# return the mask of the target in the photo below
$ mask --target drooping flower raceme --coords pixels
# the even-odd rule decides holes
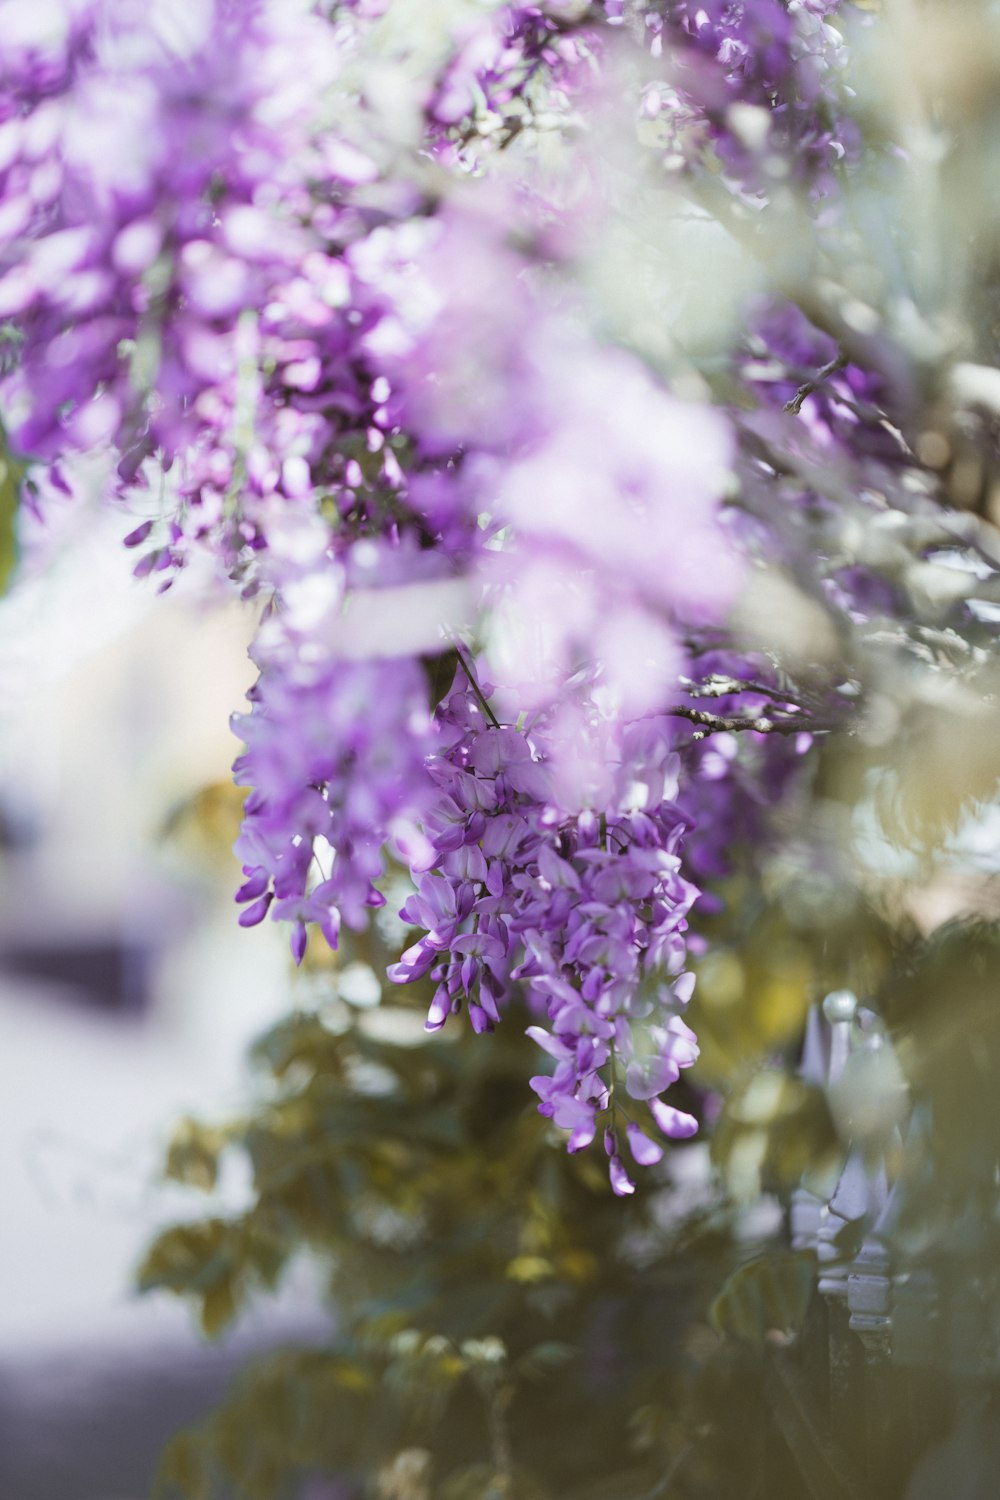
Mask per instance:
[[[412,661],[332,661],[281,674],[264,669],[253,691],[251,713],[236,717],[234,728],[247,744],[234,766],[236,781],[252,786],[236,851],[247,877],[237,899],[247,902],[240,920],[246,926],[261,920],[274,900],[273,916],[293,923],[292,950],[301,962],[309,923],[317,923],[331,946],[336,948],[341,917],[354,927],[364,926],[367,908],[385,903],[375,884],[384,873],[383,847],[388,844],[416,866],[427,843],[415,824],[426,804],[429,790],[424,763],[430,727],[421,672]]]
[[[240,841],[242,922],[286,921],[297,962],[315,926],[332,946],[380,904],[389,859],[409,870],[414,888],[402,911],[414,934],[391,978],[432,981],[431,1028],[464,1008],[477,1032],[498,1026],[515,991],[526,999],[544,1061],[531,1086],[575,1151],[602,1137],[615,1192],[632,1191],[622,1152],[646,1166],[695,1124],[664,1097],[698,1051],[683,1014],[693,988],[685,938],[698,876],[717,873],[732,828],[760,837],[759,807],[792,763],[782,745],[753,780],[730,739],[699,747],[671,714],[704,671],[745,576],[748,531],[721,510],[736,473],[751,490],[762,470],[736,449],[732,416],[710,409],[700,376],[678,397],[669,365],[650,369],[576,280],[584,216],[616,211],[596,153],[573,152],[606,77],[625,87],[645,170],[686,186],[711,158],[717,188],[744,214],[758,209],[777,180],[795,180],[812,204],[828,198],[852,141],[834,97],[842,47],[819,0],[647,5],[639,35],[618,4],[456,5],[416,34],[391,3],[327,5],[305,0],[191,0],[140,7],[128,0],[10,0],[0,38],[0,409],[16,448],[34,463],[40,496],[72,489],[72,456],[108,451],[138,568],[167,584],[195,553],[264,609],[252,653],[261,675],[234,727],[245,744],[234,774],[249,789]],[[429,690],[426,659],[457,652],[459,667],[445,697]],[[753,712],[763,700],[737,685],[725,706]],[[853,370],[851,395],[872,394]],[[777,340],[762,316],[756,338]]]
[[[466,1003],[474,1029],[487,1032],[499,1023],[513,984],[519,981],[538,1020],[528,1032],[555,1063],[554,1071],[531,1079],[543,1113],[570,1132],[569,1149],[578,1150],[594,1140],[598,1113],[610,1110],[613,1130],[638,1110],[669,1136],[690,1135],[696,1122],[659,1098],[698,1055],[694,1037],[680,1017],[693,989],[693,975],[684,969],[686,918],[698,891],[681,876],[680,848],[686,827],[676,805],[678,758],[661,723],[620,734],[606,725],[593,728],[615,741],[615,770],[600,812],[561,808],[546,751],[545,723],[529,732],[486,722],[467,685],[460,685],[439,710],[439,723],[458,732],[447,751],[429,762],[440,795],[427,821],[436,856],[401,915],[424,933],[389,974],[399,983],[430,975],[436,986],[427,1024],[435,1030]],[[652,1160],[657,1149],[651,1140],[638,1150]],[[616,1078],[628,1099],[613,1099]]]

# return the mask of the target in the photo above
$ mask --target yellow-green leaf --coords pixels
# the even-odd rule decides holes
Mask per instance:
[[[710,1322],[718,1333],[730,1336],[758,1347],[773,1339],[785,1340],[794,1336],[801,1326],[815,1281],[815,1259],[811,1252],[782,1252],[764,1255],[743,1265],[728,1280],[710,1307]]]

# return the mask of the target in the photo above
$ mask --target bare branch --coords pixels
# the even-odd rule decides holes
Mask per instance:
[[[784,411],[795,414],[799,413],[805,400],[819,389],[829,377],[845,368],[848,362],[847,353],[841,352],[818,371],[816,375],[799,387],[795,394],[784,406]]]
[[[683,705],[673,705],[661,711],[668,716],[681,717],[698,726],[706,733],[749,731],[764,734],[792,735],[802,733],[826,733],[846,727],[843,719],[830,716],[817,716],[800,713],[772,717],[750,715],[725,715]]]
[[[715,673],[701,681],[681,679],[682,685],[691,697],[700,698],[717,698],[748,693],[765,696],[783,703],[793,703],[795,695],[790,695],[786,690],[751,679],[742,679]]]

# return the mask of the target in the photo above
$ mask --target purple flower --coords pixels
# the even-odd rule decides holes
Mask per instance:
[[[663,1148],[644,1133],[634,1123],[628,1122],[626,1132],[630,1150],[637,1164],[641,1166],[648,1166],[657,1164],[663,1157]]]
[[[542,1114],[580,1151],[605,1127],[612,1190],[633,1193],[618,1147],[621,1129],[639,1166],[661,1159],[655,1132],[682,1139],[697,1123],[661,1098],[699,1054],[683,1012],[695,982],[686,964],[690,915],[706,878],[729,872],[734,845],[765,846],[768,807],[792,785],[801,746],[761,736],[697,738],[665,712],[728,674],[735,685],[712,698],[719,711],[749,715],[781,702],[773,668],[717,646],[761,536],[782,563],[809,556],[822,605],[857,623],[897,606],[901,586],[878,564],[814,542],[816,514],[836,541],[831,502],[811,480],[844,448],[858,455],[847,486],[860,505],[889,505],[902,463],[891,420],[906,395],[774,297],[756,300],[727,375],[740,390],[729,411],[677,394],[674,351],[653,369],[591,302],[605,271],[589,237],[608,209],[594,188],[547,183],[549,173],[488,172],[502,145],[592,113],[598,137],[607,79],[626,82],[647,168],[697,178],[710,162],[715,189],[748,226],[776,189],[837,222],[836,167],[856,149],[839,90],[844,47],[823,0],[681,0],[647,10],[637,39],[617,2],[574,18],[573,7],[510,5],[466,17],[427,47],[424,77],[407,58],[402,101],[378,0],[321,7],[270,0],[185,0],[150,12],[119,0],[10,0],[0,42],[0,410],[15,447],[33,458],[31,503],[42,516],[89,487],[76,479],[105,454],[114,474],[104,488],[127,512],[136,573],[164,587],[192,560],[263,606],[252,653],[261,674],[234,726],[246,745],[233,770],[248,793],[239,841],[241,925],[284,922],[298,964],[316,927],[331,946],[386,901],[379,885],[391,858],[414,882],[401,914],[415,931],[389,978],[430,983],[429,1030],[465,1009],[476,1033],[497,1028],[516,989],[529,1005],[545,1069],[531,1081]],[[373,41],[381,58],[360,110],[350,92]],[[437,683],[455,641],[467,642],[450,688]],[[765,459],[771,442],[795,455],[788,475]],[[739,518],[722,508],[735,483],[745,504]],[[803,381],[834,365],[791,412]]]
[[[438,801],[427,813],[427,828],[437,830],[438,858],[403,908],[403,916],[425,930],[389,974],[404,984],[430,971],[439,983],[426,1024],[435,1030],[465,1002],[475,1031],[489,1030],[499,1023],[513,984],[521,982],[540,1019],[528,1032],[555,1065],[531,1080],[542,1113],[569,1133],[568,1149],[576,1152],[592,1142],[599,1115],[610,1109],[611,1085],[619,1076],[637,1100],[654,1100],[698,1057],[695,1036],[676,1012],[690,998],[691,975],[677,978],[676,989],[656,979],[663,952],[681,969],[687,914],[697,892],[679,874],[678,846],[685,824],[667,793],[675,789],[674,754],[664,728],[613,736],[615,767],[611,785],[619,789],[601,834],[589,813],[560,813],[547,796],[547,730],[541,718],[529,734],[506,727],[483,728],[470,683],[462,680],[438,710],[438,727],[450,748],[429,761]],[[636,1127],[629,1138],[636,1159],[652,1161],[660,1149]],[[479,789],[470,796],[468,782],[474,776]]]
[[[609,1163],[609,1172],[612,1189],[617,1196],[629,1196],[635,1192],[635,1184],[628,1176],[621,1158],[616,1154],[611,1156]]]
[[[670,1138],[682,1139],[689,1137],[697,1132],[698,1124],[694,1117],[671,1106],[658,1099],[651,1099],[649,1103],[650,1110],[656,1123],[663,1134]]]
[[[403,661],[325,662],[318,668],[300,664],[292,678],[265,664],[252,694],[251,713],[234,717],[234,728],[247,744],[234,766],[237,782],[253,786],[236,848],[247,878],[237,898],[255,903],[240,919],[245,924],[263,918],[272,900],[271,916],[293,922],[293,952],[301,959],[306,923],[317,923],[332,948],[336,946],[341,918],[356,928],[365,925],[369,910],[383,901],[374,884],[384,871],[384,846],[398,821],[418,818],[432,790],[424,765],[430,730],[423,678],[417,663]]]

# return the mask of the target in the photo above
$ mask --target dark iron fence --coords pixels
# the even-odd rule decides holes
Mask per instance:
[[[933,1178],[937,1167],[929,1148],[934,1121],[925,1106],[908,1107],[901,1071],[879,1018],[841,990],[810,1013],[801,1066],[803,1078],[824,1088],[851,1146],[836,1183],[803,1185],[794,1193],[789,1217],[792,1247],[816,1255],[816,1286],[800,1335],[790,1347],[776,1346],[768,1358],[768,1402],[781,1455],[774,1474],[793,1472],[798,1493],[819,1500],[1000,1500],[1000,1259],[997,1255],[1000,1191],[995,1169],[971,1191],[972,1176],[954,1192]],[[783,1500],[793,1487],[776,1484],[774,1500]]]

